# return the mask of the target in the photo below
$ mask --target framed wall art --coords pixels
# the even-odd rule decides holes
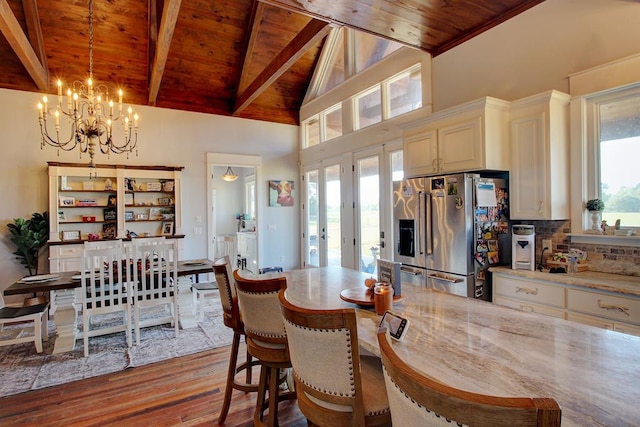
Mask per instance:
[[[271,180],[268,182],[269,188],[269,207],[290,207],[294,206],[294,181],[286,180]]]

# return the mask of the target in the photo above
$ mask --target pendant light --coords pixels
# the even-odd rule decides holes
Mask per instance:
[[[235,181],[238,177],[238,175],[233,172],[230,166],[228,166],[227,171],[222,176],[222,178],[224,181],[231,182]]]

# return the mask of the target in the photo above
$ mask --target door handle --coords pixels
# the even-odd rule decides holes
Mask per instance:
[[[454,278],[443,277],[436,275],[428,275],[428,277],[432,279],[446,282],[451,283],[459,283],[463,281],[462,279]]]

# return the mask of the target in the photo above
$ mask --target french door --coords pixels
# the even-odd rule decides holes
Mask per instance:
[[[342,180],[343,168],[340,162],[330,160],[307,166],[304,171],[306,201],[303,211],[304,218],[303,235],[304,241],[302,246],[304,250],[305,267],[342,266],[342,254],[345,243],[342,234],[342,221],[344,206],[342,195]]]
[[[354,236],[355,246],[355,257],[357,264],[356,268],[377,277],[377,258],[393,260],[392,210],[392,180],[402,179],[402,146],[400,142],[354,153],[354,168],[355,227],[357,231]]]

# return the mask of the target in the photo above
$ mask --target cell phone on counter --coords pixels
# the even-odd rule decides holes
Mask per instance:
[[[387,326],[389,332],[392,339],[399,341],[403,338],[408,328],[409,324],[409,320],[401,316],[390,311],[386,311],[383,316],[380,322],[379,326]]]

